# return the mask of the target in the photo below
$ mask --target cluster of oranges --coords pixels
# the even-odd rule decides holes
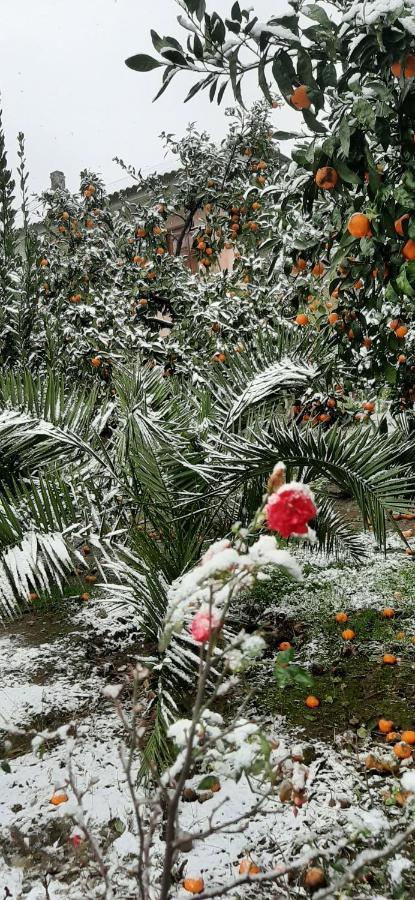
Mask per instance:
[[[378,722],[378,730],[388,744],[393,744],[392,751],[398,759],[409,759],[413,754],[413,748],[415,744],[415,730],[411,729],[402,730],[402,732],[395,730],[394,721],[382,718]]]
[[[297,398],[292,408],[293,415],[297,424],[307,423],[308,422],[313,425],[322,424],[328,426],[334,423],[339,416],[338,400],[334,395],[330,395],[324,398],[311,399],[303,402]]]

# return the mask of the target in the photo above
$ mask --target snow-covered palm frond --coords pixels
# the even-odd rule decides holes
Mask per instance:
[[[51,583],[61,591],[68,574],[73,568],[73,561],[67,543],[61,533],[42,533],[30,530],[16,546],[8,547],[0,556],[0,621],[4,623],[9,619],[13,619],[29,606],[29,592],[48,593]]]
[[[248,384],[239,399],[234,402],[229,412],[225,425],[230,426],[250,407],[262,402],[275,398],[279,392],[291,390],[304,391],[308,386],[315,385],[321,376],[321,372],[317,366],[284,357],[278,362],[274,363],[254,376]]]
[[[209,492],[215,491],[224,498],[241,493],[247,485],[264,480],[278,460],[283,459],[292,474],[294,470],[298,477],[308,483],[323,481],[327,484],[333,484],[353,497],[359,509],[365,526],[370,522],[381,547],[386,545],[386,522],[391,520],[391,510],[402,511],[412,507],[415,484],[413,472],[413,448],[410,441],[405,441],[399,431],[387,436],[376,434],[363,427],[347,432],[334,428],[324,432],[320,429],[303,429],[283,424],[274,418],[269,420],[267,432],[262,427],[251,431],[249,438],[233,434],[219,435],[215,446],[209,445],[209,463],[200,468]]]
[[[309,389],[325,391],[330,380],[331,370],[334,364],[334,342],[323,342],[320,335],[304,335],[292,328],[280,326],[273,331],[272,338],[267,334],[256,336],[245,349],[246,351],[229,359],[226,372],[219,368],[215,371],[209,387],[214,397],[215,410],[219,412],[225,428],[231,427],[238,419],[252,407],[279,399],[287,399],[292,400],[293,394],[302,393]]]

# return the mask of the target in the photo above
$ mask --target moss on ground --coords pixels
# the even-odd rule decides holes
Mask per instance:
[[[269,648],[262,667],[256,669],[248,679],[255,692],[258,711],[268,716],[285,715],[293,725],[304,727],[305,737],[328,740],[350,728],[372,730],[380,716],[393,719],[397,728],[415,727],[415,646],[411,640],[415,635],[415,563],[397,554],[387,561],[380,555],[372,563],[361,568],[334,563],[323,569],[309,561],[304,567],[305,581],[300,585],[289,582],[280,574],[256,586],[249,600],[248,609],[255,611],[258,626],[262,626]],[[289,640],[295,648],[295,660],[313,673],[313,687],[309,690],[320,698],[321,706],[315,711],[309,710],[304,703],[307,692],[303,686],[278,687],[272,665],[281,640]],[[398,657],[399,663],[393,666],[383,665],[383,655],[387,651]],[[335,620],[335,611],[346,611],[349,617],[347,625],[339,626]],[[356,632],[354,641],[345,642],[340,635],[345,626]],[[384,606],[394,606],[395,616],[389,619],[382,616]],[[271,620],[279,626],[269,633],[262,622]]]

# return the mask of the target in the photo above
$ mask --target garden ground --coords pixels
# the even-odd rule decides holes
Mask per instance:
[[[248,853],[263,868],[318,845],[323,854],[335,847],[341,836],[385,830],[405,815],[397,772],[413,762],[399,764],[376,727],[380,716],[393,720],[396,728],[415,728],[415,615],[414,611],[415,573],[413,558],[406,556],[396,537],[390,536],[386,556],[376,551],[371,536],[367,537],[368,558],[361,567],[330,561],[301,550],[306,581],[300,586],[274,579],[257,586],[252,604],[242,605],[246,628],[261,626],[269,649],[247,680],[252,691],[251,712],[265,714],[276,742],[275,756],[301,758],[308,767],[305,804],[298,808],[275,797],[253,816],[244,832],[237,826],[192,847],[177,867],[178,896],[189,896],[179,887],[184,873],[203,874],[207,888],[228,880],[237,872],[239,858]],[[67,783],[68,746],[79,789],[89,786],[83,802],[111,870],[115,896],[126,900],[135,896],[132,807],[119,762],[118,750],[123,728],[103,687],[121,681],[141,650],[129,610],[111,605],[96,592],[87,605],[68,597],[48,610],[39,607],[0,637],[1,707],[3,738],[11,740],[0,800],[1,842],[6,862],[1,878],[6,897],[36,900],[100,896],[100,877],[76,821],[76,804]],[[182,827],[187,831],[204,826],[218,804],[217,822],[237,817],[257,800],[245,778],[238,783],[223,777],[219,793],[197,790],[198,777],[182,808]],[[405,854],[382,866],[353,888],[352,896],[409,898],[415,891],[415,875],[408,845]],[[272,671],[279,642],[290,641],[295,648],[296,660],[310,669],[314,678],[312,691],[322,703],[314,712],[304,706],[306,690],[299,686],[279,689]],[[334,618],[339,610],[347,612],[355,640],[346,643]],[[31,745],[34,732],[54,732],[58,729],[64,739],[51,738],[41,752]],[[49,803],[54,790],[66,789],[69,800],[56,807]],[[399,663],[389,666],[382,663],[384,652],[395,654]],[[277,888],[264,888],[264,896],[279,896]],[[396,610],[392,619],[383,616],[385,606]],[[340,853],[343,862],[352,857],[352,850]]]

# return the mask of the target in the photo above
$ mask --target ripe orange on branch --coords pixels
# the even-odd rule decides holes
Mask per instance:
[[[402,250],[402,253],[405,258],[409,260],[415,260],[415,240],[409,239],[404,246]]]
[[[354,213],[349,219],[347,227],[349,232],[353,237],[358,238],[362,238],[367,237],[370,233],[370,220],[365,214],[361,213]]]
[[[395,221],[394,225],[395,231],[399,236],[403,237],[405,236],[404,229],[404,223],[408,221],[410,219],[410,215],[408,214],[404,214],[396,220]]]
[[[404,67],[402,70],[402,65],[399,60],[395,61],[391,66],[391,71],[394,76],[401,79],[403,73],[405,78],[410,78],[415,77],[415,56],[412,54],[408,54],[404,60]]]
[[[338,180],[338,176],[337,172],[334,168],[329,166],[325,166],[318,169],[315,175],[315,182],[317,186],[324,190],[330,190],[334,189],[337,184]]]
[[[296,88],[289,98],[290,103],[295,109],[299,110],[308,109],[311,105],[311,101],[307,91],[307,87],[303,84]]]

